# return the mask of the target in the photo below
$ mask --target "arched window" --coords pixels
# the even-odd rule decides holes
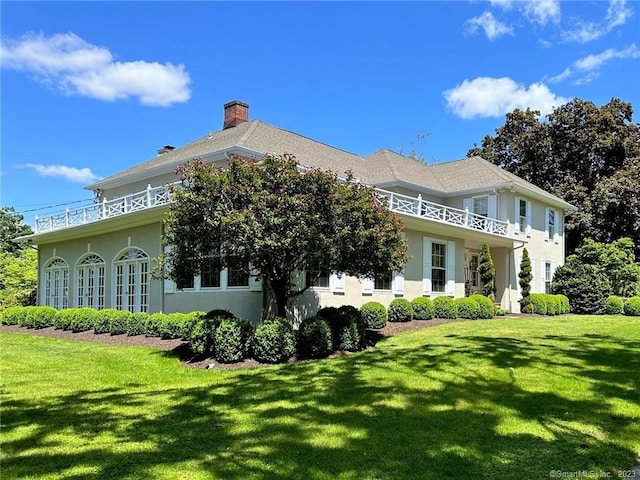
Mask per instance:
[[[142,250],[134,247],[125,250],[118,255],[114,261],[115,301],[114,305],[116,309],[127,310],[133,312],[148,312],[149,264],[149,256]]]
[[[68,308],[69,271],[68,263],[60,258],[53,258],[48,262],[44,268],[44,305],[53,307],[57,309]]]
[[[89,307],[97,309],[103,309],[105,305],[105,262],[99,255],[93,254],[88,254],[76,264],[76,303],[77,307]]]

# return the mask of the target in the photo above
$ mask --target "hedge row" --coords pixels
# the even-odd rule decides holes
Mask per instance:
[[[522,313],[533,313],[541,315],[560,315],[569,313],[570,309],[569,300],[565,295],[555,294],[549,294],[535,293],[530,295],[530,303],[525,307],[525,311]]]
[[[367,328],[377,329],[382,328],[386,325],[387,320],[391,322],[404,322],[414,320],[428,320],[436,318],[454,319],[458,318],[473,319],[492,319],[496,313],[493,302],[488,298],[479,294],[475,294],[470,297],[465,297],[454,299],[447,296],[442,296],[431,299],[427,297],[418,297],[410,302],[403,298],[394,299],[389,306],[388,311],[381,303],[373,301],[364,304],[360,309],[365,321]]]
[[[17,306],[7,308],[2,312],[0,320],[3,324],[37,329],[49,327],[74,332],[93,331],[98,334],[125,335],[145,335],[151,337],[160,337],[166,339],[189,339],[194,324],[206,312],[177,313],[165,314],[161,313],[149,314],[141,312],[133,313],[127,311],[112,309],[95,310],[91,308],[70,308],[58,310],[52,307],[42,306],[35,306],[21,307]]]
[[[640,316],[640,296],[631,297],[626,300],[624,300],[620,297],[612,295],[605,300],[605,313],[610,314],[623,314],[629,316]]]

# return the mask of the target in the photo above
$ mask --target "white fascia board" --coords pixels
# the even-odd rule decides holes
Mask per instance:
[[[382,182],[376,182],[371,185],[379,188],[384,189],[388,187],[402,187],[427,194],[443,197],[447,196],[446,192],[441,190],[435,189],[411,182],[403,180],[390,180]]]

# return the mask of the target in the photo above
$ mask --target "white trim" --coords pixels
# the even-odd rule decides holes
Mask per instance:
[[[361,280],[362,286],[362,294],[365,295],[372,295],[374,290],[374,280],[370,278],[364,278]]]
[[[330,274],[329,281],[329,290],[333,293],[344,293],[346,288],[345,284],[346,276],[343,272],[334,272]]]
[[[404,272],[394,272],[392,282],[392,290],[394,294],[400,296],[404,294]]]

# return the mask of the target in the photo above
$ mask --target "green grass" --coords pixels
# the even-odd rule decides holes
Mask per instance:
[[[616,479],[618,470],[630,470],[640,449],[640,321],[626,317],[566,317],[530,318],[452,323],[396,336],[379,343],[375,349],[334,359],[247,370],[223,371],[186,369],[170,354],[139,347],[121,347],[5,333],[1,335],[2,425],[2,478],[143,479],[447,479],[544,479],[552,470],[609,472]]]

